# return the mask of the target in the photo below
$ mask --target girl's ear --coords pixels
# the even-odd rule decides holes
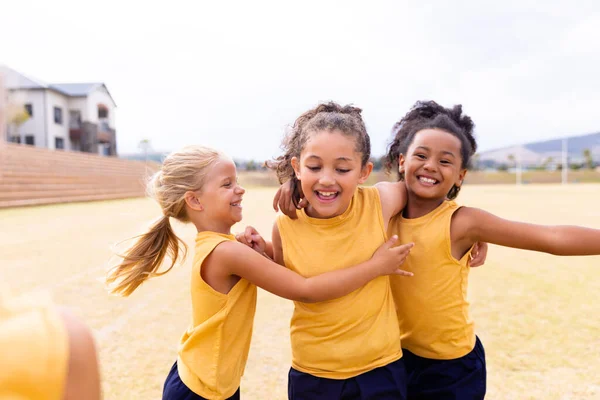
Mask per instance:
[[[198,197],[195,193],[191,191],[187,191],[184,196],[185,201],[187,206],[191,209],[195,211],[203,211],[204,209]]]
[[[297,179],[299,180],[301,179],[300,174],[300,166],[299,161],[297,157],[292,157],[291,162],[292,168],[293,168]]]
[[[405,171],[404,162],[405,164],[405,159],[403,154],[401,154],[399,155],[398,164],[398,172],[399,174],[403,174]]]
[[[465,177],[467,173],[467,169],[462,169],[464,170],[461,170],[457,179],[457,181],[455,184],[456,186],[461,187],[463,183]]]
[[[372,162],[368,162],[361,170],[361,173],[359,179],[359,184],[363,184],[368,178],[373,169],[373,164]]]

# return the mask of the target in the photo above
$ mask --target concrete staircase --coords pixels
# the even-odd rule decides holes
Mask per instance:
[[[159,168],[159,164],[127,160],[84,153],[65,151],[58,151],[4,142],[0,144],[0,208],[31,205],[137,197],[145,196],[145,185],[147,178]]]

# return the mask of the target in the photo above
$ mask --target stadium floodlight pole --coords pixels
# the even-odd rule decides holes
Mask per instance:
[[[568,147],[568,140],[567,138],[563,138],[562,143],[562,184],[567,184],[568,182],[568,155],[567,151]]]
[[[521,186],[522,182],[522,147],[523,146],[519,147],[517,151],[516,168],[516,184]]]

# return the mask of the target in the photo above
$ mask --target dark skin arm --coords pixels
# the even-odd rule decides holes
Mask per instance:
[[[453,217],[451,226],[452,252],[453,256],[458,259],[462,257],[475,242],[483,241],[502,246],[542,252],[557,255],[593,255],[600,254],[600,230],[575,226],[552,226],[540,225],[518,222],[503,219],[485,211],[475,208],[463,207],[456,211]]]

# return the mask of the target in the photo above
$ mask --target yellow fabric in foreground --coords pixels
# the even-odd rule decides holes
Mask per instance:
[[[68,368],[69,351],[68,344],[68,334],[62,319],[56,308],[49,298],[41,297],[14,298],[0,291],[0,399],[15,400],[29,399],[34,400],[55,400],[62,399],[64,393]]]

